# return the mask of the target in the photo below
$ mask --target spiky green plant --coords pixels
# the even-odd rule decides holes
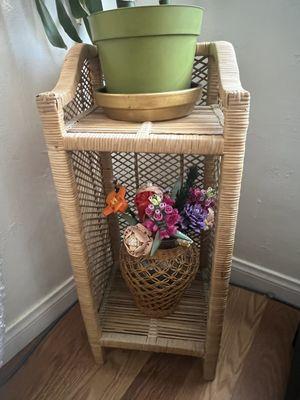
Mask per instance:
[[[62,0],[54,0],[56,5],[57,14],[59,22],[66,33],[73,41],[81,43],[82,41],[72,21],[72,17],[76,19],[83,19],[89,37],[91,38],[91,33],[87,17],[91,14],[103,10],[102,4],[102,0],[65,0],[68,1],[71,16],[64,3]],[[35,0],[36,6],[42,22],[47,38],[53,46],[66,49],[67,47],[44,1],[45,0]],[[135,7],[135,0],[117,0],[117,8],[126,7]],[[170,0],[159,0],[160,5],[169,4]]]
[[[186,202],[190,190],[199,176],[199,169],[196,165],[192,165],[188,170],[186,179],[182,186],[178,190],[176,195],[175,206],[179,211],[182,211]]]

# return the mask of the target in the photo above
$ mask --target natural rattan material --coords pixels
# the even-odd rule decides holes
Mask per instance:
[[[140,310],[147,315],[158,318],[171,314],[177,305],[185,290],[194,279],[199,267],[199,249],[194,245],[187,247],[178,246],[170,249],[159,249],[154,256],[136,258],[129,255],[124,246],[121,247],[120,254],[120,266],[122,275]]]
[[[207,319],[207,312],[208,288],[204,281],[197,277],[186,290],[174,312],[169,316],[161,318],[150,318],[143,313],[138,309],[130,292],[121,276],[116,275],[109,294],[101,309],[102,332],[100,340],[101,345],[107,347],[113,347],[137,350],[144,350],[158,352],[163,352],[202,357],[204,357]]]
[[[228,289],[234,240],[249,114],[250,95],[241,86],[235,54],[232,45],[226,42],[198,43],[192,80],[204,88],[199,108],[192,115],[177,121],[165,122],[162,129],[156,129],[156,123],[152,124],[152,131],[146,135],[137,135],[136,125],[113,126],[95,111],[93,92],[104,84],[95,46],[77,43],[67,54],[58,83],[52,91],[37,96],[37,102],[43,125],[54,180],[63,221],[80,304],[89,340],[96,362],[103,362],[103,347],[108,346],[204,356],[203,371],[205,379],[213,379],[218,356]],[[203,286],[194,286],[195,280],[187,290],[174,313],[169,317],[158,320],[144,316],[133,304],[130,294],[124,285],[119,293],[118,261],[120,238],[118,222],[116,218],[103,219],[101,215],[103,200],[111,187],[112,175],[125,177],[129,187],[129,198],[144,180],[152,179],[168,184],[174,183],[174,176],[184,177],[188,166],[195,163],[201,167],[201,178],[198,183],[205,187],[210,184],[219,191],[216,214],[216,226],[204,243],[196,237],[196,245],[201,248],[201,262],[204,273]],[[90,122],[94,115],[98,124]]]

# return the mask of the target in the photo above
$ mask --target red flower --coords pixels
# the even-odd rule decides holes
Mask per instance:
[[[150,196],[154,194],[154,192],[148,191],[142,191],[144,192],[137,193],[134,200],[136,207],[137,208],[140,221],[143,221],[144,219],[145,214],[145,210],[150,203],[149,198]]]

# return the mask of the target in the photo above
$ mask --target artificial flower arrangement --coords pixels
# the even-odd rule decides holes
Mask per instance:
[[[177,239],[177,244],[189,246],[193,241],[187,234],[188,231],[192,231],[197,234],[199,234],[212,228],[214,221],[214,209],[216,198],[215,190],[209,187],[207,190],[196,187],[195,183],[199,175],[198,168],[194,166],[188,170],[186,182],[183,185],[175,184],[173,190],[165,190],[153,184],[147,184],[140,187],[134,198],[134,202],[137,212],[133,212],[129,207],[126,198],[126,188],[115,181],[115,189],[109,193],[106,199],[106,207],[103,212],[104,217],[114,213],[119,213],[129,224],[124,233],[123,238],[124,245],[128,253],[134,257],[138,257],[153,256],[164,240],[172,238]]]

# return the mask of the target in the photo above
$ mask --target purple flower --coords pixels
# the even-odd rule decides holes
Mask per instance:
[[[205,221],[207,217],[208,212],[199,204],[195,204],[187,203],[184,208],[183,212],[182,213],[182,217],[181,226],[183,230],[187,230],[188,228],[193,229],[195,233],[200,234],[202,230],[206,229],[206,225]]]

